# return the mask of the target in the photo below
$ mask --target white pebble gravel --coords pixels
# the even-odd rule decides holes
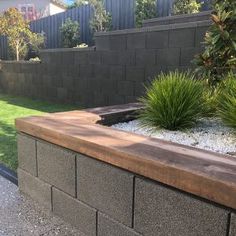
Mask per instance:
[[[171,131],[163,129],[159,129],[154,131],[147,128],[143,128],[138,120],[134,120],[129,122],[123,123],[119,123],[112,126],[113,128],[147,136],[161,139],[182,144],[199,148],[216,152],[236,156],[236,132],[235,130],[224,125],[221,120],[217,119],[212,119],[201,119],[196,126],[190,129],[182,131]]]

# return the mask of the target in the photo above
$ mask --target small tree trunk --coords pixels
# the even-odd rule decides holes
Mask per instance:
[[[19,61],[19,47],[17,43],[16,48],[16,60]]]

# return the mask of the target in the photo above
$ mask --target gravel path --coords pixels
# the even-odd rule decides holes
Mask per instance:
[[[0,236],[52,236],[56,235],[61,236],[83,236],[85,235],[80,233],[75,229],[74,229],[63,221],[49,213],[45,213],[38,205],[29,199],[20,195],[17,186],[13,184],[1,176],[0,177]]]
[[[152,130],[146,128],[142,128],[138,120],[131,121],[126,123],[119,123],[112,126],[113,128],[126,131],[132,132],[134,133],[152,137],[161,139],[186,145],[221,153],[233,155],[236,155],[236,132],[234,129],[227,127],[218,119],[201,119],[195,127],[184,131],[169,131],[164,129],[160,129],[155,131],[150,131]]]

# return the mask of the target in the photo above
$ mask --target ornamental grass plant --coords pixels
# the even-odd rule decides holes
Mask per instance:
[[[225,124],[231,127],[236,128],[236,75],[231,72],[222,83],[220,87],[220,90],[217,101],[217,113],[222,120]]]
[[[189,72],[180,72],[177,71],[166,74],[162,73],[156,77],[156,79],[151,83],[150,87],[147,87],[146,95],[140,99],[141,103],[143,104],[144,108],[140,113],[139,118],[141,122],[144,127],[153,128],[164,128],[170,130],[179,130],[192,127],[203,114],[206,109],[205,105],[206,106],[204,98],[204,90],[205,86],[203,82],[195,79],[194,75]]]

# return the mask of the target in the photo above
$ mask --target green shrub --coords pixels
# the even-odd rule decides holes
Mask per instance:
[[[62,37],[62,46],[66,48],[72,48],[78,45],[80,41],[79,33],[80,27],[78,22],[76,21],[72,21],[69,17],[63,24],[60,29]]]
[[[226,125],[236,128],[236,74],[230,73],[222,84],[221,88],[219,89],[221,90],[218,96],[218,100],[217,98],[218,104],[218,113],[221,118]]]
[[[156,128],[159,127],[171,130],[177,130],[192,127],[202,115],[205,109],[204,94],[204,84],[200,81],[195,80],[194,76],[188,72],[171,72],[168,74],[161,74],[153,81],[151,85],[147,90],[146,95],[142,98],[140,100],[144,106],[144,108],[140,113],[139,117],[142,124],[146,127]]]
[[[136,27],[142,27],[142,23],[144,20],[153,18],[157,17],[157,11],[156,0],[137,0],[136,3],[136,9],[135,13],[136,17]]]
[[[209,85],[215,88],[231,70],[236,70],[236,0],[214,0],[214,9],[212,15],[212,21],[213,23],[206,34],[205,39],[205,51],[196,58],[195,63],[197,66],[197,73],[204,77],[208,80]]]
[[[188,14],[195,13],[199,12],[200,6],[201,8],[201,3],[200,3],[196,0],[176,0],[174,1],[173,12],[175,14]]]

